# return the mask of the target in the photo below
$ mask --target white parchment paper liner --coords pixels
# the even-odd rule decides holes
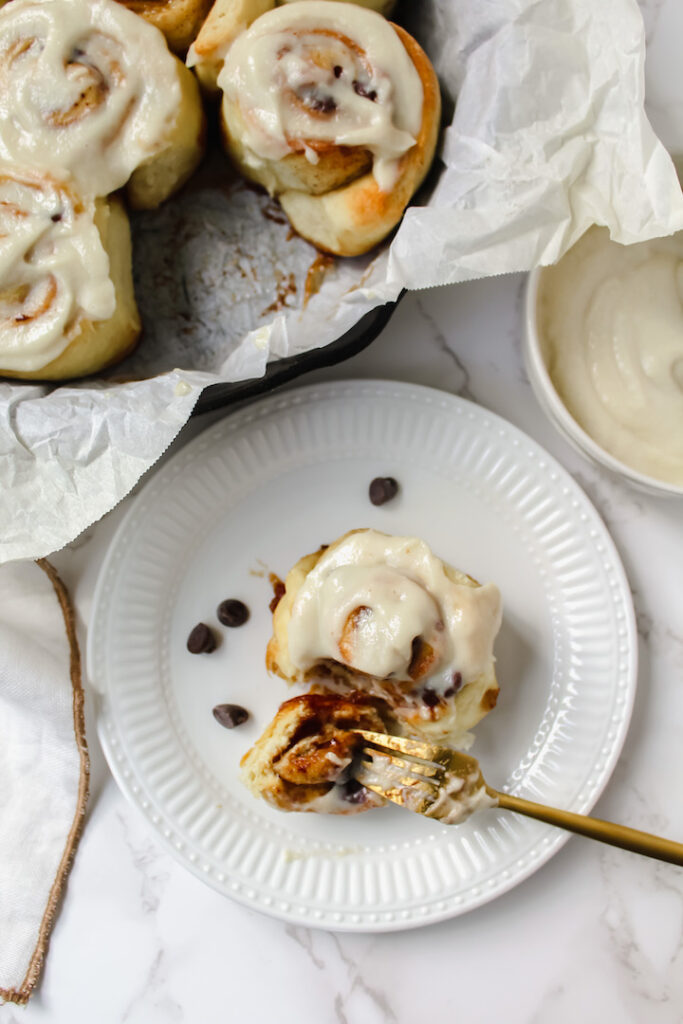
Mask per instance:
[[[388,247],[373,259],[339,260],[327,270],[321,290],[302,308],[306,275],[315,254],[307,244],[292,235],[276,204],[237,181],[212,179],[211,160],[188,192],[134,223],[136,286],[146,334],[137,352],[116,371],[134,382],[91,382],[54,389],[10,383],[0,384],[0,561],[45,555],[63,546],[119,502],[175,438],[207,384],[262,376],[268,361],[331,343],[375,306],[394,299],[403,288],[420,288],[527,269],[556,261],[592,223],[607,225],[614,239],[627,244],[683,229],[683,198],[671,159],[652,131],[644,111],[645,28],[635,0],[487,0],[422,0],[396,16],[424,45],[440,75],[446,106],[457,96],[457,104],[442,141],[442,161]]]

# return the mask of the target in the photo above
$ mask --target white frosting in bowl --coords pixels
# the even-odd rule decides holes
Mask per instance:
[[[540,355],[556,395],[580,429],[601,449],[614,459],[643,477],[683,490],[683,234],[628,246],[610,241],[607,230],[593,227],[556,265],[539,272],[534,314]]]

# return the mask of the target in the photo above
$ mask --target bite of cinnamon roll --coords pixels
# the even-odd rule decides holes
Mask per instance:
[[[242,759],[242,780],[254,794],[281,810],[341,814],[351,814],[381,806],[384,800],[355,781],[353,777],[354,762],[360,757],[363,741],[353,730],[357,728],[385,733],[383,702],[361,693],[351,693],[343,697],[326,694],[306,694],[289,700],[282,704],[273,720],[260,738]]]
[[[223,93],[221,112],[226,150],[243,174],[277,196],[294,229],[322,250],[350,257],[369,251],[398,224],[411,197],[422,182],[433,159],[440,120],[440,94],[435,72],[421,48],[405,31],[371,10],[333,0],[299,0],[261,15],[230,44],[217,82]]]
[[[436,557],[425,543],[417,538],[389,536],[374,530],[353,530],[329,546],[299,560],[286,577],[284,593],[273,612],[273,634],[267,649],[267,668],[290,682],[302,682],[321,692],[361,691],[383,699],[402,731],[414,736],[457,743],[495,706],[498,692],[493,645],[501,620],[501,596],[494,584],[481,584]]]

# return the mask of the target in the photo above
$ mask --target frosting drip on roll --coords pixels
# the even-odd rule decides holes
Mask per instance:
[[[458,686],[471,681],[490,671],[493,663],[493,645],[501,620],[500,593],[495,585],[476,586],[455,582],[446,574],[442,561],[419,539],[388,536],[373,530],[358,530],[327,550],[308,574],[293,603],[288,630],[289,655],[294,666],[304,672],[321,660],[331,659],[367,675],[411,684],[429,679],[430,688],[439,694],[452,689],[455,674],[460,674]]]
[[[239,106],[242,115],[241,142],[255,168],[261,161],[278,160],[293,152],[304,152],[310,162],[316,164],[321,152],[331,145],[366,149],[372,156],[373,175],[380,189],[389,191],[397,179],[399,158],[415,144],[422,118],[423,90],[419,74],[393,27],[380,14],[351,4],[306,0],[267,12],[232,44],[217,82],[229,101]]]
[[[67,346],[82,317],[103,321],[112,316],[115,308],[115,290],[109,275],[109,261],[94,221],[94,202],[87,203],[65,184],[34,172],[20,172],[0,165],[0,367],[13,372],[38,370],[61,354]]]
[[[165,145],[164,128],[174,118],[181,96],[174,60],[159,32],[120,5],[96,0],[13,0],[0,11],[0,154],[5,160],[47,170],[58,166],[71,174],[85,193],[104,196],[125,184],[132,172]]]

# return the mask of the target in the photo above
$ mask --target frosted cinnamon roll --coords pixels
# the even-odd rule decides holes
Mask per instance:
[[[386,733],[381,702],[355,692],[345,697],[309,693],[284,702],[262,736],[242,759],[241,779],[252,792],[280,810],[340,814],[351,814],[383,805],[384,800],[355,781],[352,774],[355,760],[360,757],[363,740],[351,731],[357,728]]]
[[[211,7],[211,0],[118,0],[125,6],[161,31],[166,39],[168,46],[173,52],[184,55],[197,35]]]
[[[84,200],[72,185],[43,174],[0,164],[0,376],[54,380],[91,374],[123,358],[133,347],[141,330],[133,293],[130,235],[127,216],[119,200]]]
[[[273,613],[273,633],[266,654],[267,668],[290,682],[304,682],[324,691],[361,690],[383,699],[406,732],[414,735],[457,742],[495,706],[499,687],[494,672],[493,644],[501,622],[500,591],[492,584],[482,585],[438,559],[423,541],[408,537],[392,537],[374,530],[355,530],[329,546],[299,560],[286,577],[285,590]]]
[[[397,225],[409,200],[422,181],[434,156],[440,116],[440,96],[435,72],[421,48],[402,28],[392,25],[374,11],[333,0],[302,0],[264,13],[231,44],[217,82],[224,93],[221,110],[226,149],[243,174],[277,196],[294,229],[323,250],[347,257],[367,252]]]
[[[211,95],[219,93],[217,79],[230,46],[240,33],[246,30],[258,17],[276,6],[275,0],[216,0],[189,51],[186,65],[193,68],[205,92]],[[373,9],[386,16],[390,13],[394,6],[394,0],[343,0],[343,2],[351,2]],[[129,6],[140,0],[127,0]],[[294,2],[294,0],[282,0],[282,2]],[[150,3],[154,0],[145,0]]]
[[[0,157],[17,164],[49,171],[60,170],[72,176],[83,194],[104,196],[128,183],[129,198],[135,206],[154,207],[166,198],[186,180],[202,155],[203,115],[196,80],[181,62],[169,53],[161,33],[112,0],[13,0],[0,10]]]

